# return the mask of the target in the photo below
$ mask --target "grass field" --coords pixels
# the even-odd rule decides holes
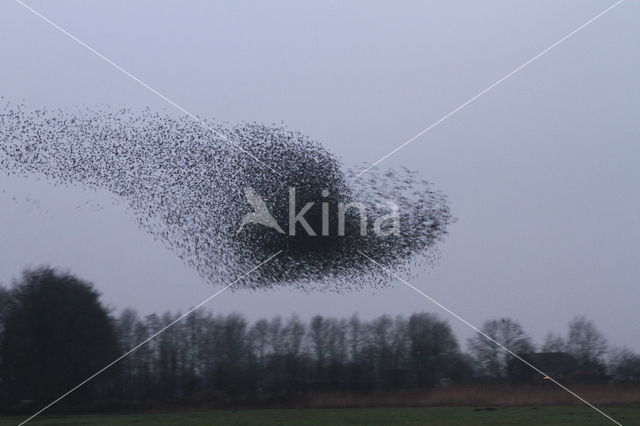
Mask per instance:
[[[193,412],[159,414],[112,415],[60,416],[45,416],[34,419],[31,424],[55,426],[78,425],[106,425],[110,426],[123,425],[191,426],[218,425],[226,426],[257,425],[273,426],[280,425],[312,426],[319,425],[438,425],[448,426],[541,425],[551,426],[572,425],[610,425],[614,424],[588,407],[564,406],[562,407],[508,407],[498,408],[478,407],[373,408],[337,409],[287,409]],[[640,407],[608,407],[603,410],[625,426],[640,425]],[[23,418],[15,417],[0,418],[0,425],[17,425]]]

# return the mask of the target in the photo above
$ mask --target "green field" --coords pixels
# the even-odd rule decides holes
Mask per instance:
[[[318,409],[282,410],[278,409],[260,410],[192,412],[181,413],[121,415],[51,416],[45,416],[34,419],[30,424],[65,426],[66,425],[138,425],[174,425],[189,426],[220,425],[225,426],[258,425],[272,426],[281,425],[298,425],[302,426],[323,425],[453,425],[457,426],[530,425],[606,425],[614,424],[588,407],[511,407],[497,408],[451,407],[395,408]],[[608,407],[604,411],[625,426],[640,425],[640,407]],[[23,418],[15,417],[0,418],[0,425],[17,425]]]

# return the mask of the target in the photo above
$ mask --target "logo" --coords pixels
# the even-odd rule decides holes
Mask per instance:
[[[280,233],[285,234],[285,233],[274,218],[269,211],[265,202],[251,187],[246,187],[244,190],[245,196],[248,202],[255,211],[245,214],[235,235],[239,234],[245,225],[250,223],[263,225],[274,229]]]
[[[275,230],[279,233],[295,237],[298,224],[304,229],[308,236],[314,236],[318,235],[306,219],[305,215],[314,206],[316,202],[308,202],[296,213],[296,191],[294,187],[289,188],[289,210],[288,233],[284,231],[269,210],[263,198],[252,187],[245,187],[244,192],[248,204],[252,207],[253,211],[244,215],[237,231],[236,236],[248,225],[253,224],[261,225]],[[400,213],[397,204],[387,201],[388,202],[375,204],[373,227],[373,233],[379,236],[400,235]],[[358,202],[337,202],[337,236],[345,236],[345,225],[347,212],[354,209],[358,211],[360,236],[366,236],[368,231],[369,217],[366,204]],[[321,236],[328,236],[330,223],[329,216],[329,203],[322,202],[322,215]],[[381,214],[381,208],[387,208],[391,213]],[[320,193],[325,197],[329,196],[329,191],[324,190]]]

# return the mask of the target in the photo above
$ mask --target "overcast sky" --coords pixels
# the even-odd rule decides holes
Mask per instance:
[[[473,323],[504,316],[515,317],[538,342],[548,330],[564,331],[573,315],[588,315],[615,344],[640,349],[640,166],[640,79],[640,2],[627,1],[381,164],[385,167],[408,166],[448,194],[457,221],[442,249],[442,260],[430,270],[417,271],[412,283]],[[614,1],[467,1],[375,2],[369,1],[265,2],[61,1],[55,3],[31,0],[28,4],[192,113],[222,121],[281,122],[316,139],[348,165],[372,163],[609,6]],[[0,282],[9,283],[25,266],[47,264],[66,269],[96,284],[105,302],[116,309],[132,307],[143,313],[188,309],[216,290],[135,224],[108,194],[50,185],[35,178],[19,179],[0,175]],[[174,108],[13,1],[0,2],[0,94],[12,102],[21,101],[31,107],[115,106],[146,107],[174,114]],[[336,316],[394,314],[430,311],[449,316],[401,283],[392,282],[390,288],[374,291],[311,294],[289,289],[252,292],[245,290],[223,293],[207,306],[216,313],[241,312],[250,318],[297,313],[306,318],[316,313]],[[450,317],[457,334],[464,339],[473,333]]]

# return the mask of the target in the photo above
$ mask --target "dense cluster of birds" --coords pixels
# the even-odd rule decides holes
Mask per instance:
[[[383,172],[373,169],[360,176],[343,168],[339,160],[321,145],[300,133],[278,126],[249,123],[230,125],[162,114],[147,109],[135,112],[127,109],[30,110],[8,102],[0,107],[0,170],[8,174],[42,176],[58,184],[76,184],[108,190],[126,206],[141,227],[168,246],[172,251],[210,283],[226,283],[243,274],[277,252],[281,253],[244,278],[237,287],[262,288],[288,284],[305,288],[341,290],[383,285],[390,281],[387,273],[362,253],[393,270],[405,268],[416,262],[432,262],[452,220],[446,197],[409,170]],[[267,210],[271,223],[247,220],[261,208]],[[294,218],[308,203],[312,203],[302,216],[308,226]]]

